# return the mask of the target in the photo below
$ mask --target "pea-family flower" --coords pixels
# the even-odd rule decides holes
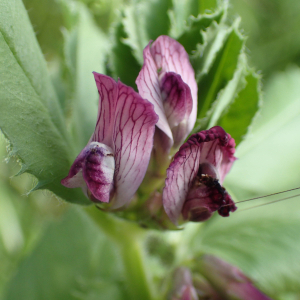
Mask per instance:
[[[167,170],[167,177],[165,181],[165,186],[163,190],[163,205],[166,212],[172,222],[176,224],[181,216],[186,220],[198,222],[207,220],[215,210],[222,216],[229,216],[230,211],[235,211],[236,207],[230,196],[222,186],[223,181],[236,158],[234,157],[235,147],[234,139],[219,126],[216,126],[210,129],[202,131],[191,136],[180,148]]]
[[[242,271],[236,267],[214,256],[210,255],[204,255],[199,262],[200,266],[201,273],[208,281],[211,285],[217,292],[221,297],[217,299],[248,300],[272,300],[264,294],[253,285],[251,281],[248,277],[244,275]]]
[[[173,290],[171,294],[171,300],[198,300],[197,292],[193,284],[191,273],[189,269],[182,267],[180,267],[175,270],[173,284]]]
[[[195,124],[197,111],[197,85],[195,79],[194,71],[189,61],[189,57],[182,45],[173,39],[167,36],[159,36],[151,45],[151,41],[143,51],[144,61],[143,66],[137,78],[136,83],[141,96],[153,103],[155,111],[159,115],[159,120],[157,124],[158,129],[155,135],[156,145],[161,148],[163,152],[168,153],[172,146],[177,147],[180,145],[191,131]]]
[[[144,99],[130,87],[125,85],[119,81],[117,83],[111,78],[102,74],[94,73],[95,79],[99,94],[99,105],[97,121],[95,130],[88,144],[76,158],[69,172],[68,176],[60,182],[65,186],[71,188],[81,187],[88,197],[95,202],[111,202],[112,208],[118,208],[124,205],[130,201],[137,190],[143,179],[148,165],[153,144],[153,136],[158,117],[154,111],[153,106],[150,102]]]

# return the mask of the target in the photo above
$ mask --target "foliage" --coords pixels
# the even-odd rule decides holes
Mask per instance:
[[[167,297],[173,270],[180,265],[193,266],[195,258],[204,252],[215,254],[242,269],[264,291],[276,299],[283,299],[288,294],[295,295],[300,293],[299,277],[300,267],[296,262],[300,246],[298,205],[296,200],[287,204],[283,203],[236,214],[225,220],[215,216],[203,225],[188,224],[184,230],[177,232],[152,232],[139,230],[113,217],[102,214],[99,223],[89,218],[90,213],[56,200],[86,205],[90,203],[79,189],[65,189],[59,181],[66,176],[73,160],[90,138],[96,122],[98,94],[91,71],[108,74],[135,88],[135,80],[143,63],[143,48],[152,40],[163,34],[172,36],[186,48],[195,71],[198,87],[198,114],[194,132],[219,124],[234,137],[238,145],[237,160],[224,186],[239,199],[297,186],[299,179],[298,149],[299,113],[299,91],[300,70],[296,66],[271,77],[264,88],[265,96],[262,102],[260,77],[248,64],[245,45],[246,40],[240,29],[240,19],[231,14],[227,1],[205,0],[133,0],[129,1],[67,0],[17,0],[1,0],[0,5],[0,127],[4,136],[1,152],[5,141],[8,146],[9,165],[1,164],[0,173],[4,179],[16,174],[23,176],[1,182],[0,217],[0,272],[8,276],[0,276],[0,293],[3,299],[131,299],[162,299]],[[270,52],[271,41],[261,58],[257,50],[254,61],[263,60]],[[271,71],[277,59],[270,59],[262,68]],[[35,190],[24,203],[18,194]],[[143,267],[143,262],[147,264],[146,276],[134,277]],[[135,293],[131,276],[139,282],[140,289]],[[272,57],[277,58],[279,49],[275,47]],[[133,237],[138,237],[142,242],[135,244]],[[31,178],[23,173],[34,175],[34,187]],[[125,247],[126,243],[131,245],[132,253]]]

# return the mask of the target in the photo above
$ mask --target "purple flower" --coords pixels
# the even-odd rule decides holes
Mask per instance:
[[[153,103],[155,111],[159,117],[157,125],[159,129],[156,133],[156,144],[167,154],[172,146],[177,147],[183,142],[194,126],[196,120],[197,106],[197,85],[195,80],[194,71],[189,61],[189,57],[182,45],[173,39],[167,36],[159,36],[153,43],[146,46],[143,53],[144,59],[144,64],[137,78],[136,83],[141,96]]]
[[[75,160],[69,172],[68,176],[60,182],[65,186],[71,188],[81,187],[86,194],[92,200],[96,202],[112,202],[112,207],[117,208],[122,206],[130,201],[141,183],[143,179],[148,165],[153,144],[153,138],[155,125],[158,120],[158,116],[154,112],[153,105],[144,99],[131,88],[118,81],[117,83],[110,77],[96,73],[94,75],[99,94],[99,107],[97,121],[95,130],[88,144],[81,152]]]
[[[218,292],[222,298],[220,299],[229,299],[252,300],[272,300],[265,295],[254,286],[249,278],[244,275],[241,270],[218,258],[214,256],[210,255],[204,255],[200,261],[201,267],[201,272],[204,276],[214,288]]]
[[[186,143],[183,144],[175,155],[167,171],[167,177],[165,181],[165,186],[163,190],[163,204],[166,212],[172,222],[176,224],[179,218],[181,214],[183,219],[198,222],[207,220],[216,209],[221,216],[229,216],[229,212],[237,210],[234,203],[229,195],[221,185],[236,158],[234,157],[235,147],[234,139],[219,126],[216,126],[208,130],[205,130],[191,136]]]
[[[171,300],[198,300],[197,292],[194,286],[193,287],[193,282],[191,274],[189,269],[182,267],[178,268],[177,268],[174,274],[174,279],[173,286],[174,286],[171,297]]]

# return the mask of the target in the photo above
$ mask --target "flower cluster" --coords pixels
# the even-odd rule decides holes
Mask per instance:
[[[197,85],[194,72],[184,47],[168,36],[160,36],[153,43],[149,43],[144,50],[144,63],[136,81],[138,93],[128,86],[105,75],[94,73],[95,79],[99,94],[99,107],[96,128],[88,144],[75,159],[67,177],[62,180],[63,185],[70,188],[81,187],[87,196],[96,203],[107,203],[109,209],[128,208],[146,174],[147,183],[151,188],[151,176],[163,175],[161,185],[153,185],[153,193],[148,195],[148,199],[156,198],[158,205],[164,208],[165,214],[175,225],[182,221],[205,221],[216,211],[222,216],[227,216],[236,209],[233,201],[222,185],[224,179],[234,162],[235,142],[222,128],[217,126],[192,135],[187,139],[195,124],[197,113]]]

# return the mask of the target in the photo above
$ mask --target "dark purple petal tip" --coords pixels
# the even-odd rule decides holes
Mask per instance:
[[[97,142],[92,142],[82,150],[82,151],[75,160],[69,172],[68,176],[61,181],[63,185],[69,188],[74,188],[81,187],[85,193],[89,196],[90,199],[94,201],[109,202],[110,194],[113,190],[113,180],[115,167],[115,163],[112,149],[105,145]]]

